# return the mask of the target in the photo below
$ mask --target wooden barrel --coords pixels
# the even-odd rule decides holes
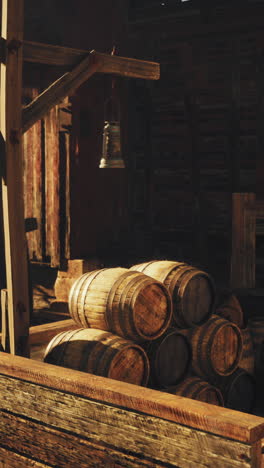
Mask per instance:
[[[242,338],[239,328],[234,324],[216,315],[212,315],[212,317],[203,325],[187,331],[192,348],[192,369],[197,376],[208,378],[209,381],[213,375],[218,375],[226,376],[235,371],[238,366],[242,351]]]
[[[156,340],[147,343],[143,346],[148,356],[150,363],[150,374],[149,385],[155,387],[165,387],[176,384],[183,379],[189,367],[191,360],[191,350],[188,339],[178,330],[174,329],[169,329],[163,336]]]
[[[145,352],[139,345],[107,332],[96,329],[78,329],[78,330],[62,332],[53,338],[50,342],[46,350],[44,358],[45,362],[109,378],[139,385],[146,385],[149,377],[149,364],[147,356]]]
[[[241,358],[239,362],[239,367],[247,371],[249,374],[254,375],[255,359],[253,343],[252,337],[249,328],[246,328],[241,330],[242,339],[243,343],[242,352]]]
[[[248,320],[248,327],[250,331],[252,337],[254,350],[255,354],[255,371],[263,376],[264,372],[264,317],[253,317]]]
[[[243,311],[239,302],[237,298],[234,294],[230,293],[229,292],[223,299],[220,304],[216,309],[215,313],[220,316],[234,323],[241,328],[244,326],[244,318]]]
[[[223,397],[220,390],[216,387],[205,381],[196,376],[190,376],[182,382],[176,386],[166,389],[166,392],[185,397],[197,400],[219,406],[224,406]]]
[[[172,307],[170,295],[166,287],[160,282],[142,273],[121,268],[110,268],[86,273],[76,280],[71,289],[69,297],[69,310],[72,317],[79,326],[102,329],[135,341],[142,341],[155,339],[164,333],[170,324],[172,312]]]
[[[213,312],[215,301],[215,288],[213,280],[207,273],[186,264],[178,262],[164,260],[162,261],[154,261],[132,266],[130,269],[143,272],[161,282],[165,284],[171,294],[173,303],[173,316],[176,326],[182,328],[186,328],[202,324],[210,317]]]
[[[223,395],[224,399],[224,403],[226,407],[239,411],[248,413],[252,411],[255,399],[255,381],[252,375],[251,375],[243,369],[238,368],[233,374],[227,377],[223,377],[217,381],[217,385],[220,389]]]

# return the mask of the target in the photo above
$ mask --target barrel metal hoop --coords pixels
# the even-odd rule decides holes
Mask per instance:
[[[91,353],[90,346],[91,348],[91,343],[92,342],[88,341],[82,356],[80,364],[80,370],[83,371],[86,369],[87,369],[87,364],[89,357],[89,356]],[[104,350],[102,350],[102,352],[96,353],[96,357],[93,361],[94,365],[95,364],[94,368],[96,369],[97,367],[97,361],[100,360],[101,356]],[[97,344],[101,343],[101,339],[102,340],[108,336],[109,336],[109,332],[105,332],[100,338],[100,341],[97,341],[99,342],[95,344],[94,351],[97,345]]]
[[[74,335],[78,334],[80,331],[80,329],[76,329],[78,330],[75,330],[71,333],[70,333],[66,342],[65,340],[62,344],[58,359],[57,364],[60,365],[61,365],[67,348],[69,344],[69,340],[74,337]],[[65,334],[69,332],[64,332]]]
[[[174,271],[178,271],[176,270],[182,266],[186,266],[186,264],[182,262],[173,262],[173,265],[172,265],[168,267],[167,268],[159,278],[155,278],[158,280],[163,283],[167,280],[167,277]],[[151,263],[151,264],[156,263],[158,262],[156,261],[152,262]],[[149,276],[151,276],[150,274]]]
[[[107,298],[106,305],[106,310],[105,317],[107,325],[109,329],[109,330],[114,331],[111,318],[112,318],[112,305],[116,292],[118,288],[122,283],[125,277],[127,277],[135,275],[136,271],[127,271],[123,273],[122,273],[120,277],[115,281],[110,290]],[[119,328],[124,329],[121,327],[121,323]]]
[[[84,313],[83,314],[83,318],[85,323],[82,322],[83,326],[85,326],[85,325],[89,328],[91,328],[91,324],[89,323],[89,319],[88,314],[85,313],[85,310],[87,302],[86,300],[87,298],[87,293],[89,288],[94,280],[102,271],[106,271],[107,269],[108,268],[103,268],[103,269],[90,272],[91,276],[89,277],[87,282],[85,282],[83,291],[81,293],[81,298],[83,298],[83,303],[81,299],[81,304],[83,304]],[[89,300],[89,294],[88,296],[88,302]]]
[[[206,323],[203,327],[199,336],[199,338],[197,341],[197,364],[202,374],[208,376],[208,367],[206,366],[207,362],[209,366],[212,370],[213,369],[210,363],[210,349],[208,353],[208,343],[207,343],[205,351],[206,356],[206,360],[202,359],[201,360],[202,348],[204,344],[204,339],[207,334],[208,330],[208,329],[215,319],[212,316]],[[213,337],[211,337],[212,341],[213,343]],[[198,331],[199,333],[199,328]]]
[[[182,277],[191,270],[194,270],[194,267],[184,264],[182,265],[184,266],[179,266],[176,271],[174,276],[168,288],[170,292],[172,298],[173,306],[173,312],[174,318],[179,327],[185,327],[189,325],[190,324],[186,321],[182,315],[183,310],[182,309],[182,299],[179,294],[179,293]]]
[[[210,355],[211,353],[211,349],[213,342],[214,339],[216,335],[221,328],[221,327],[226,325],[230,326],[236,331],[236,325],[230,322],[229,324],[229,322],[226,324],[224,323],[220,324],[214,328],[214,334],[212,334],[208,342],[206,352],[207,350],[207,358],[210,366],[214,374],[223,375],[216,372],[215,368],[213,368],[211,359]],[[233,368],[234,364],[231,366],[231,370]],[[220,318],[220,320],[224,320],[222,319]],[[241,346],[241,343],[240,344]],[[235,364],[235,361],[234,362]]]
[[[146,276],[139,286],[138,284],[134,291],[129,304],[132,309],[133,313],[133,325],[135,322],[135,318],[134,316],[135,310],[134,306],[137,298],[137,293],[139,289],[141,289],[142,285],[146,286],[149,284],[157,285],[162,289],[167,300],[167,315],[166,320],[165,320],[160,332],[157,332],[155,336],[157,338],[161,335],[162,331],[167,324],[171,320],[172,314],[172,303],[170,294],[165,285],[159,281],[152,278],[147,275],[144,276]],[[149,338],[143,335],[139,331],[134,325],[139,336],[146,339],[150,339]],[[150,338],[153,339],[153,337]]]
[[[191,271],[185,272],[187,273],[183,275],[183,278],[178,290],[178,294],[181,298],[181,303],[183,300],[183,298],[185,290],[192,278],[196,276],[201,276],[205,278],[207,278],[210,288],[214,297],[215,290],[214,285],[210,277],[207,273],[197,269],[194,270],[196,271]],[[211,315],[211,312],[214,306],[214,300],[212,300],[209,316]],[[189,325],[199,325],[199,323],[189,323]],[[183,312],[183,307],[181,307],[181,311]],[[204,322],[206,319],[205,317]]]
[[[120,348],[113,348],[113,345],[119,342],[121,337],[113,335],[113,337],[107,346],[107,349],[102,349],[102,351],[99,356],[97,356],[95,363],[96,363],[95,370],[97,372],[101,375],[107,377],[108,377],[110,370],[111,366],[111,362],[115,355],[122,349],[126,346],[128,345],[120,343]],[[105,362],[103,366],[101,360],[103,356]],[[110,367],[109,365],[110,362]]]
[[[201,378],[201,380],[200,382],[196,382],[197,387],[196,390],[195,389],[192,395],[192,398],[195,399],[196,399],[197,395],[199,395],[202,391],[206,389],[207,386],[208,390],[210,388],[210,384],[206,382],[204,382]],[[200,386],[198,385],[199,383],[200,385]]]
[[[52,352],[62,341],[63,336],[65,335],[65,331],[62,331],[51,340],[48,345],[45,351],[44,357],[44,361],[46,357],[48,357],[49,352]]]
[[[190,390],[192,389],[193,385],[198,383],[201,382],[201,379],[197,377],[191,377],[190,380],[184,388],[184,389],[181,393],[182,396],[186,397],[187,394],[187,398]],[[194,380],[195,378],[195,382]]]
[[[140,272],[142,273],[145,272],[145,271],[148,267],[150,265],[157,262],[155,261],[157,260],[151,260],[153,261],[146,262],[145,266],[143,268]],[[138,270],[133,270],[136,271]],[[144,266],[144,263],[143,264]]]
[[[80,325],[82,325],[81,324],[78,312],[78,299],[81,288],[86,279],[89,274],[88,272],[77,279],[73,284],[70,291],[69,300],[69,308],[70,314],[75,321]]]
[[[135,324],[135,312],[134,305],[137,298],[137,293],[144,287],[149,283],[156,281],[144,274],[139,274],[141,275],[135,277],[132,282],[129,282],[128,284],[122,291],[119,303],[119,312],[120,326],[123,326],[123,330],[126,330],[124,319],[124,314],[121,313],[124,309],[124,304],[132,312],[128,314],[128,321],[132,331],[136,334],[138,338],[147,338],[141,334],[137,328]],[[129,301],[125,304],[127,291],[133,288],[133,292],[131,297]],[[130,337],[133,338],[133,336]]]

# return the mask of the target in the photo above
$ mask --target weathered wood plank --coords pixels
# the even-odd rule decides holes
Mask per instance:
[[[60,168],[59,135],[59,109],[57,105],[49,111],[44,120],[45,136],[45,201],[46,205],[45,209],[46,215],[46,255],[50,257],[50,263],[52,267],[58,267],[60,264]]]
[[[47,345],[50,340],[57,334],[63,331],[80,328],[72,319],[67,319],[69,320],[64,320],[56,322],[48,323],[30,327],[29,332],[29,340],[31,345],[40,345],[45,344]]]
[[[63,445],[62,449],[67,461],[68,455],[66,450],[67,442],[71,444],[70,448],[73,452],[77,450],[78,444],[74,447],[77,441],[60,435],[59,431],[66,432],[83,438],[87,437],[91,443],[104,445],[122,452],[129,450],[130,455],[139,457],[143,459],[152,459],[160,463],[165,463],[169,466],[189,467],[193,466],[204,467],[213,465],[218,468],[245,467],[251,467],[251,445],[234,441],[155,417],[143,415],[138,412],[128,410],[83,398],[77,395],[69,394],[23,381],[2,376],[0,380],[0,392],[5,388],[12,390],[3,397],[0,427],[0,433],[6,433],[7,419],[12,420],[10,431],[10,437],[6,435],[4,443],[11,448],[19,447],[19,451],[28,455],[33,448],[33,443],[39,448],[38,440],[43,441],[44,451],[49,451],[52,444],[56,447],[50,456],[58,456],[60,452],[59,446]],[[55,458],[49,458],[48,452],[44,459],[42,451],[40,460],[55,465]],[[7,416],[7,412],[20,413],[13,418]],[[43,427],[37,428],[36,421]],[[29,446],[28,452],[24,452],[26,446]],[[42,431],[44,424],[46,431]]]
[[[264,436],[264,423],[262,418],[238,412],[224,408],[217,407],[196,401],[140,387],[130,384],[119,382],[88,374],[35,361],[29,361],[25,358],[12,356],[0,352],[0,374],[20,379],[64,392],[74,393],[85,398],[90,398],[121,407],[140,412],[149,415],[202,430],[206,428],[208,432],[246,443],[253,443]],[[5,380],[1,377],[2,385]]]
[[[23,57],[24,61],[29,62],[49,65],[60,66],[66,66],[71,67],[76,65],[85,58],[89,51],[67,47],[56,46],[48,44],[29,41],[23,41]]]
[[[42,194],[43,189],[42,152],[41,129],[42,123],[38,120],[23,136],[24,186],[25,219],[31,218],[36,220],[36,229],[32,230],[27,233],[28,248],[29,258],[34,260],[43,261],[43,252],[42,239],[43,235],[42,216]],[[24,89],[24,93],[31,98],[35,98],[38,94],[38,90],[33,88],[34,89]]]
[[[232,244],[231,271],[230,284],[232,288],[251,288],[255,287],[255,258],[256,228],[255,197],[255,193],[234,193],[232,196]]]
[[[48,468],[51,466],[39,462],[34,460],[30,458],[25,457],[13,451],[11,451],[3,447],[0,447],[0,467],[3,468],[27,468],[25,467],[31,468],[29,467],[36,468]]]
[[[18,451],[26,456],[36,458],[44,463],[62,468],[88,467],[110,466],[135,468],[154,467],[154,462],[150,460],[140,460],[137,456],[130,455],[114,449],[102,444],[95,444],[87,438],[88,434],[84,434],[84,437],[80,437],[70,434],[65,431],[59,431],[47,425],[43,425],[31,420],[23,418],[7,412],[2,412],[0,420],[0,438],[3,437],[5,447]],[[165,466],[158,464],[155,461],[155,466],[160,467]],[[6,431],[7,426],[10,430]]]
[[[8,311],[7,307],[8,303],[7,290],[2,288],[1,293],[1,331],[2,329],[1,336],[1,344],[3,348],[4,351],[8,352],[8,345],[7,341],[8,331],[8,321],[7,319]]]
[[[67,96],[59,107],[59,142],[60,164],[61,168],[60,173],[60,188],[61,192],[60,201],[60,232],[61,256],[63,259],[67,259],[71,258],[71,153],[72,143],[71,139],[72,135],[71,128],[72,130],[72,107]]]
[[[2,151],[2,159],[5,163],[5,172],[2,176],[2,190],[6,271],[6,279],[8,294],[8,304],[10,348],[12,354],[29,355],[28,337],[29,317],[29,302],[28,273],[26,243],[24,227],[23,178],[22,151],[21,118],[22,72],[22,57],[23,15],[24,1],[2,0],[2,38],[6,40],[6,63],[1,62],[1,115]]]
[[[71,67],[76,65],[88,55],[89,51],[84,50],[68,48],[46,44],[24,41],[23,54],[24,61],[60,66],[67,66]],[[123,76],[154,80],[158,80],[160,75],[159,64],[155,62],[146,61],[95,52],[96,56],[102,61],[102,67],[97,71],[100,73],[111,73]]]

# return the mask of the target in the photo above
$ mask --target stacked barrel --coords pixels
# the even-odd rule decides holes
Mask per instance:
[[[109,268],[86,273],[77,279],[71,289],[69,297],[69,309],[72,317],[80,328],[76,330],[64,332],[54,337],[49,344],[44,357],[45,362],[95,374],[143,386],[147,384],[149,376],[149,360],[145,351],[140,343],[156,339],[166,331],[171,321],[172,308],[170,294],[164,284],[142,273],[122,268]]]
[[[215,310],[216,293],[213,280],[207,273],[185,263],[165,261],[153,261],[131,267],[138,271],[143,272],[164,283],[167,287],[171,295],[173,304],[173,316],[170,329],[158,339],[144,346],[150,361],[150,376],[149,385],[157,389],[171,393],[204,401],[212,404],[223,405],[231,408],[249,412],[252,406],[254,395],[254,381],[251,374],[252,370],[252,351],[250,338],[247,329],[243,330],[243,322],[242,311],[235,297],[224,301],[219,308]]]
[[[216,294],[214,282],[208,273],[186,263],[164,260],[136,264],[130,268],[112,268],[93,271],[80,276],[72,286],[69,297],[69,310],[79,329],[58,334],[49,344],[44,358],[47,362],[139,385],[148,386],[155,389],[242,411],[250,412],[253,404],[255,388],[254,377],[254,352],[250,330],[244,326],[243,312],[238,301],[234,295],[230,294],[216,307]]]
[[[235,406],[243,404],[249,413],[254,405],[257,389],[263,391],[264,369],[264,318],[256,316],[249,318],[245,315],[238,299],[233,293],[228,293],[218,310],[218,314],[228,313],[228,320],[236,323],[240,328],[243,340],[243,349],[241,359],[239,363],[239,368],[236,373],[233,380],[235,386],[239,387],[237,390],[237,395],[234,394],[235,402]],[[262,401],[262,394],[260,398]]]

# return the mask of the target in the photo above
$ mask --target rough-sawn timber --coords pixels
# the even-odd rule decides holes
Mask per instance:
[[[97,467],[171,467],[261,467],[261,442],[264,432],[264,419],[172,395],[120,382],[6,354],[0,352],[0,383],[1,405],[0,432],[0,461],[7,467],[14,466],[13,458],[18,457],[19,462],[17,466]],[[23,459],[27,460],[24,466]]]

